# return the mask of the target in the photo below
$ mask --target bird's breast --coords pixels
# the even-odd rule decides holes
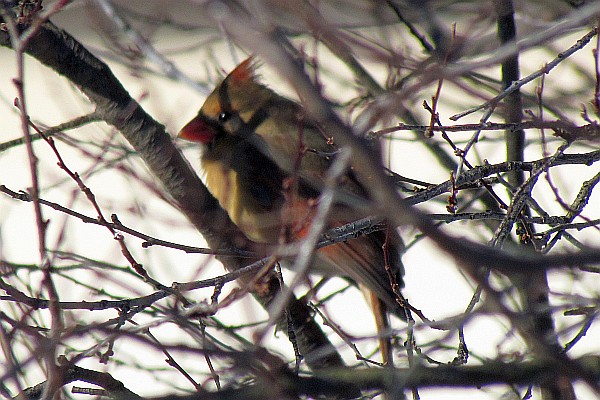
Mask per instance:
[[[216,160],[203,160],[202,165],[206,175],[206,185],[210,192],[219,202],[222,208],[226,210],[230,218],[250,240],[262,243],[276,243],[280,230],[281,222],[279,206],[269,210],[260,207],[253,195],[247,188],[249,183],[243,182],[239,172]]]

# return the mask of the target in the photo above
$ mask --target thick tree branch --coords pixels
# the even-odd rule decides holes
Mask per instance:
[[[155,400],[216,400],[239,399],[270,400],[276,392],[282,398],[296,399],[301,396],[317,397],[324,396],[336,396],[343,399],[352,398],[352,393],[346,389],[351,385],[355,385],[362,390],[377,390],[390,391],[397,390],[399,384],[404,388],[449,387],[478,388],[485,386],[499,384],[518,385],[542,384],[550,381],[558,373],[571,374],[560,365],[538,361],[526,361],[513,363],[491,362],[475,366],[461,366],[441,365],[436,367],[416,366],[412,368],[380,368],[334,369],[316,373],[312,376],[297,377],[284,370],[271,377],[269,381],[259,379],[256,383],[235,388],[225,389],[218,392],[202,392],[184,396],[165,396],[151,398]],[[74,366],[68,375],[70,381],[80,380],[105,386],[104,382],[112,384],[113,389],[108,392],[117,399],[126,400],[136,400],[141,398],[118,385],[121,384],[109,375]],[[589,376],[594,376],[596,380],[600,379],[600,358],[592,356],[575,360]],[[40,384],[16,399],[38,400],[40,391],[36,389]]]

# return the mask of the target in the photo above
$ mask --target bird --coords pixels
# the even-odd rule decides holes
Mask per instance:
[[[255,58],[250,56],[231,71],[215,88],[207,98],[195,117],[179,130],[178,137],[199,144],[202,150],[200,158],[207,188],[247,238],[259,243],[274,244],[301,240],[308,231],[327,172],[340,148],[324,128],[313,122],[299,103],[278,94],[260,81]],[[391,279],[402,288],[404,268],[400,257],[404,247],[399,235],[393,228],[375,232],[319,249],[316,255],[317,272],[351,279],[371,291],[371,303],[375,303],[405,320],[407,311],[399,304],[392,288]],[[338,227],[362,217],[345,199],[359,198],[368,200],[369,195],[350,167],[338,181],[336,189],[340,192],[327,221],[327,228]],[[376,320],[384,317],[376,314]]]

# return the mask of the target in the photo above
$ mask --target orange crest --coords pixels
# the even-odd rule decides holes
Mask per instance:
[[[231,72],[227,78],[233,84],[242,86],[249,83],[254,82],[256,76],[255,72],[257,64],[253,56],[251,56],[245,60],[241,63]]]

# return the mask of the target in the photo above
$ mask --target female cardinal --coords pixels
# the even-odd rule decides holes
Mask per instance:
[[[309,226],[326,173],[338,148],[323,129],[306,119],[300,105],[275,93],[257,80],[253,59],[249,58],[236,67],[210,94],[196,117],[181,129],[178,137],[202,144],[201,164],[206,174],[206,183],[209,190],[227,212],[232,220],[248,238],[257,242],[275,244],[281,241],[301,238]],[[385,266],[386,261],[395,280],[401,287],[403,270],[399,255],[403,243],[395,231],[378,231],[349,241],[326,247],[318,251],[318,261],[320,270],[350,278],[368,288],[395,314],[404,318],[404,311],[397,302]],[[342,225],[361,217],[345,202],[340,201],[333,208],[328,221],[329,228]],[[340,179],[338,189],[351,197],[367,199],[366,192],[351,170]]]

